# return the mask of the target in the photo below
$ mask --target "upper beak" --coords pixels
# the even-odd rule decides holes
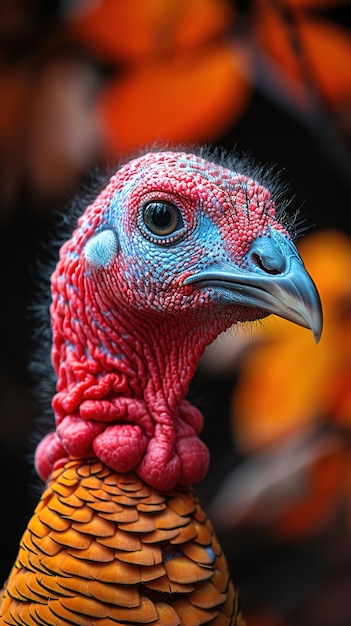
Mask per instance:
[[[187,277],[183,283],[188,284],[196,283],[200,286],[210,286],[219,289],[225,293],[226,300],[233,304],[260,309],[265,312],[275,314],[312,330],[316,343],[320,340],[323,322],[322,308],[318,292],[312,279],[306,270],[294,244],[278,231],[271,229],[270,236],[263,236],[255,240],[244,260],[243,267],[239,267],[230,262],[224,262],[218,263]]]

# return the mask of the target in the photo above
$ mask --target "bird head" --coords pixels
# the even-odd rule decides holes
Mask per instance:
[[[56,447],[71,454],[86,455],[92,452],[119,471],[137,470],[146,481],[163,488],[198,480],[204,473],[208,459],[196,436],[201,429],[201,415],[183,399],[203,350],[219,333],[238,321],[252,320],[274,313],[310,328],[317,340],[323,324],[318,294],[288,233],[280,222],[272,195],[267,187],[235,169],[232,163],[181,152],[164,151],[145,154],[120,168],[93,203],[86,208],[71,239],[61,248],[61,257],[52,278],[53,364],[58,377],[57,392],[53,402],[57,423]]]
[[[147,154],[120,169],[94,204],[86,212],[70,245],[77,252],[79,248],[86,282],[92,284],[114,307],[126,309],[143,318],[183,316],[200,319],[213,317],[225,326],[241,320],[254,319],[270,313],[274,313],[312,329],[317,341],[321,331],[321,310],[318,294],[289,235],[278,219],[275,204],[269,190],[245,175],[191,154],[167,152]]]

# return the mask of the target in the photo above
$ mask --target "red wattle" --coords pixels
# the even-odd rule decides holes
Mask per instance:
[[[52,472],[54,466],[57,461],[64,460],[68,460],[68,456],[66,451],[63,447],[61,442],[56,432],[52,432],[44,437],[36,448],[35,457],[35,468],[38,474],[44,481],[48,480]]]
[[[70,455],[81,457],[92,454],[92,444],[96,436],[104,430],[105,426],[104,422],[87,421],[77,416],[67,415],[57,427],[57,433],[61,440],[62,446]]]
[[[140,461],[147,445],[148,441],[139,425],[130,424],[117,425],[109,426],[100,434],[95,439],[92,446],[95,453],[98,458],[107,465],[116,471],[124,473],[133,470]]]
[[[181,460],[181,465],[182,469],[179,484],[184,485],[195,484],[203,480],[208,470],[210,459],[208,448],[197,436],[179,439],[176,446],[177,452]]]

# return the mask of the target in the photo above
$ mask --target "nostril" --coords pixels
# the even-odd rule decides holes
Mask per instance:
[[[274,237],[263,236],[254,241],[248,254],[249,263],[266,274],[271,275],[280,275],[286,271],[287,263],[287,258],[282,249]]]
[[[258,267],[265,272],[271,275],[277,275],[283,272],[284,268],[282,267],[278,269],[276,266],[276,262],[273,266],[272,259],[266,258],[262,258],[259,254],[255,253],[254,252],[251,256],[252,263],[253,262]]]

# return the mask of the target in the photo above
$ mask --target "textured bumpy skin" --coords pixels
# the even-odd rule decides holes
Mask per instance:
[[[1,624],[28,626],[112,626],[122,624],[239,626],[242,622],[226,563],[209,523],[190,486],[202,479],[208,468],[208,450],[198,437],[203,422],[201,413],[184,398],[205,346],[233,323],[260,318],[271,311],[313,328],[317,337],[320,330],[319,304],[315,289],[284,227],[278,222],[274,202],[268,190],[254,180],[222,165],[185,152],[148,153],[122,167],[81,217],[71,239],[64,244],[52,281],[52,362],[58,380],[53,403],[57,429],[43,439],[36,452],[36,468],[48,485],[22,539],[19,555],[6,586],[1,611]]]
[[[135,470],[143,480],[157,488],[168,489],[178,484],[193,484],[202,479],[208,468],[208,452],[197,436],[202,428],[202,415],[184,400],[188,385],[205,346],[222,330],[240,319],[258,318],[262,312],[222,306],[211,293],[203,294],[184,282],[194,269],[201,269],[211,253],[218,259],[231,258],[233,262],[245,263],[245,255],[256,237],[269,232],[270,227],[285,232],[275,217],[275,208],[269,192],[253,180],[190,154],[165,152],[149,154],[124,166],[84,214],[72,238],[63,247],[60,260],[52,281],[53,364],[58,378],[57,393],[53,401],[57,424],[56,434],[44,441],[37,454],[37,467],[43,478],[47,478],[55,464],[63,462],[70,454],[84,456],[94,454],[117,471]],[[178,230],[167,236],[154,235],[146,226],[141,207],[154,200],[175,203],[181,210],[183,223]],[[209,317],[208,310],[216,309],[218,318]]]
[[[19,624],[101,626],[124,624],[148,624],[167,626],[211,624],[239,626],[242,622],[224,558],[209,521],[191,490],[181,489],[163,493],[148,487],[134,473],[118,474],[98,461],[84,463],[77,461],[68,462],[65,467],[55,471],[50,485],[43,495],[23,537],[20,552],[8,584],[10,590],[3,607],[4,624]]]

